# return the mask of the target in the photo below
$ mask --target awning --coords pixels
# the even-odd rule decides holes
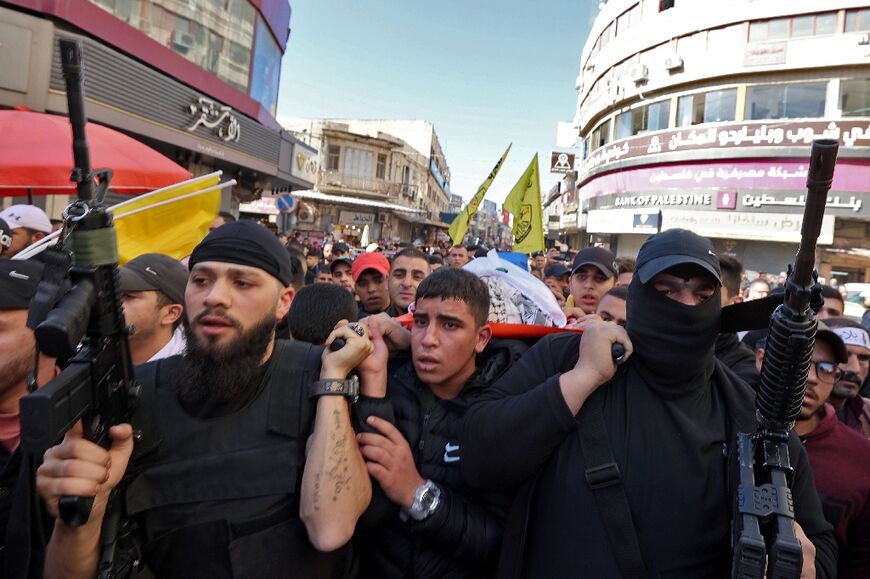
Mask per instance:
[[[398,217],[402,220],[416,225],[431,226],[436,228],[445,229],[449,229],[450,226],[451,225],[441,221],[435,221],[424,217],[399,215]]]
[[[426,212],[423,210],[404,206],[396,204],[350,196],[342,195],[328,195],[318,191],[310,190],[292,191],[291,196],[301,199],[331,203],[338,204],[362,206],[373,208],[386,209],[395,211],[419,214]]]

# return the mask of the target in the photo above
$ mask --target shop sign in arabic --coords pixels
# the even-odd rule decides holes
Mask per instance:
[[[362,226],[367,225],[374,225],[375,217],[374,213],[370,213],[347,211],[341,211],[339,217],[339,222],[344,225],[358,225]]]
[[[600,148],[590,155],[588,159],[582,162],[581,171],[587,172],[600,166],[621,160],[655,154],[704,149],[716,149],[736,147],[802,146],[811,144],[814,139],[825,138],[839,140],[841,147],[865,146],[870,145],[870,123],[858,121],[839,120],[831,121],[786,122],[773,124],[760,122],[750,122],[738,124],[719,125],[705,129],[697,128],[666,131],[624,139],[620,142]]]
[[[705,237],[739,239],[796,243],[800,242],[801,236],[802,215],[781,213],[710,212],[698,212],[662,209],[662,229],[684,228],[689,229]],[[834,224],[834,216],[824,216],[818,242],[821,246],[833,244]]]
[[[763,42],[761,43],[752,43],[748,44],[744,54],[744,66],[757,66],[783,64],[786,62],[787,42]]]
[[[191,125],[185,129],[189,132],[194,132],[200,125],[211,130],[217,137],[226,142],[238,142],[241,135],[241,128],[238,118],[234,115],[231,107],[223,105],[204,97],[198,97],[189,106],[189,113],[193,121]]]
[[[798,195],[759,193],[740,193],[732,191],[718,191],[715,196],[711,193],[670,193],[600,197],[590,199],[590,207],[595,209],[614,208],[634,208],[678,206],[699,209],[733,209],[755,210],[765,208],[791,208],[802,209],[805,205],[805,194]],[[826,207],[827,211],[842,210],[858,213],[864,205],[861,197],[854,195],[849,196],[833,194],[828,196]]]

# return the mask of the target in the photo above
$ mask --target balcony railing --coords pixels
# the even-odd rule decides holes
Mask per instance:
[[[318,172],[317,183],[319,190],[332,188],[395,198],[403,197],[411,199],[415,199],[419,197],[417,185],[392,182],[383,179],[354,176],[331,170],[322,170]]]

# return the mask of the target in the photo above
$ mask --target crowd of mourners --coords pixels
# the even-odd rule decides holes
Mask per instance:
[[[479,247],[375,243],[363,248],[298,232],[280,236],[259,223],[218,215],[205,238],[183,261],[158,253],[142,254],[119,268],[118,282],[133,363],[143,394],[131,423],[112,426],[109,449],[90,442],[76,428],[31,464],[22,454],[19,400],[62,373],[57,361],[39,352],[27,315],[45,268],[40,258],[10,259],[54,229],[44,213],[33,206],[15,205],[0,212],[12,232],[0,264],[0,577],[96,577],[107,532],[103,522],[114,491],[128,527],[115,555],[135,562],[134,577],[300,578],[708,578],[731,577],[735,483],[729,471],[736,434],[757,429],[755,397],[764,363],[767,329],[722,332],[722,320],[742,302],[783,300],[785,276],[747,275],[739,260],[716,252],[711,242],[685,229],[652,235],[634,256],[616,256],[604,246],[550,251],[517,257]],[[805,398],[788,441],[794,531],[803,555],[801,578],[870,578],[870,341],[867,326],[844,316],[844,298],[836,287],[823,286]],[[67,496],[95,497],[88,523],[71,527],[59,517],[59,500]],[[499,316],[506,307],[539,309],[550,324],[518,329]],[[496,260],[486,275],[474,260]]]

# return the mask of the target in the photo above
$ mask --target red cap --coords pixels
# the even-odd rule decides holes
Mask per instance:
[[[365,270],[372,269],[380,273],[384,276],[388,276],[390,269],[390,264],[386,257],[381,253],[377,252],[371,253],[362,253],[353,261],[351,271],[352,278],[356,282]]]

